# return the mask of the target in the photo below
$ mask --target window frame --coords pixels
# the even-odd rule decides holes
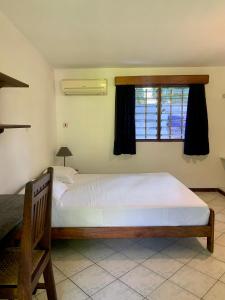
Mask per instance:
[[[189,84],[185,85],[171,84],[165,85],[153,84],[151,85],[135,85],[135,89],[138,88],[152,88],[154,87],[159,89],[158,95],[157,112],[157,138],[155,139],[137,139],[135,133],[135,138],[136,142],[184,142],[184,138],[182,139],[162,139],[160,138],[161,122],[161,92],[162,88],[168,88],[172,87],[177,88],[189,88]],[[135,98],[135,108],[136,106],[136,96]],[[135,120],[135,125],[136,123],[136,118]]]

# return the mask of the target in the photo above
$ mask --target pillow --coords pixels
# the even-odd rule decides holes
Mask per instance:
[[[53,198],[57,200],[59,200],[64,193],[68,190],[68,188],[66,184],[62,182],[57,180],[53,180]],[[25,194],[25,186],[24,188],[20,190],[18,194],[23,195]]]
[[[67,185],[64,183],[57,180],[53,180],[53,198],[57,200],[59,200],[62,196],[68,189]]]
[[[55,179],[64,183],[68,183],[69,184],[74,183],[74,174],[75,176],[78,172],[72,168],[68,167],[60,166],[53,166],[54,172],[54,179]]]

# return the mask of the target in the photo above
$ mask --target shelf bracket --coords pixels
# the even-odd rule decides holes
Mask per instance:
[[[4,132],[4,129],[0,129],[0,134]]]

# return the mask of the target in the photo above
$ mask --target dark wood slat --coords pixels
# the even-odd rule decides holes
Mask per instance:
[[[29,87],[29,85],[20,81],[9,76],[2,73],[0,73],[0,88],[5,87]]]
[[[211,232],[210,226],[146,226],[142,227],[93,227],[61,228],[52,228],[52,239],[74,239],[72,238],[81,239],[106,238],[136,238],[159,237],[206,237],[210,236]]]
[[[143,86],[147,86],[162,85],[171,86],[175,85],[177,86],[181,85],[200,84],[207,84],[209,81],[209,75],[162,75],[158,76],[131,76],[115,77],[115,85],[128,85]]]

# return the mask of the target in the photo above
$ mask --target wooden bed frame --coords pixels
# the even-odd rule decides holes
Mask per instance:
[[[207,249],[212,253],[214,249],[214,223],[215,217],[214,210],[210,208],[210,213],[208,225],[198,226],[149,226],[127,227],[62,227],[58,227],[52,228],[52,239],[86,239],[109,238],[139,238],[162,237],[184,238],[187,237],[207,237]]]

